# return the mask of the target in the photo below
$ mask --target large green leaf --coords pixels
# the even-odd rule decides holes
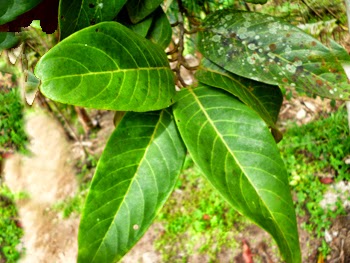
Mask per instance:
[[[41,2],[43,1],[41,0],[1,0],[0,3],[0,25],[4,24],[13,20],[18,16],[28,11],[33,8]]]
[[[143,1],[137,0],[129,0],[126,4],[127,9],[131,20],[133,23],[137,23],[142,20],[149,15],[155,10],[156,10],[163,1],[164,0],[141,0]]]
[[[98,164],[85,205],[81,220],[79,232],[79,247],[78,262],[93,262],[100,263],[115,262],[119,259],[141,238],[172,191],[183,164],[185,153],[185,149],[177,130],[171,113],[167,109],[159,112],[136,113],[128,112],[123,118],[109,140]]]
[[[172,36],[172,29],[169,21],[166,15],[161,7],[157,7],[159,8],[154,12],[154,18],[152,24],[152,25],[147,36],[148,39],[159,45],[164,49],[169,46]]]
[[[103,22],[97,25],[79,31],[62,41],[42,57],[35,69],[35,74],[42,81],[41,92],[50,99],[64,103],[80,106],[101,109],[127,111],[145,111],[161,109],[169,106],[175,93],[174,84],[174,77],[165,54],[161,48],[130,30],[117,22]]]
[[[350,86],[340,61],[345,59],[343,51],[340,55],[339,50],[330,50],[320,42],[297,28],[277,18],[258,13],[228,10],[221,10],[208,16],[199,35],[199,48],[203,55],[230,72],[259,81],[274,85],[289,86],[296,86],[310,93],[336,99],[348,99],[350,95]],[[350,60],[349,54],[346,61]]]
[[[114,19],[125,4],[126,0],[64,0],[60,0],[59,17],[59,21],[60,35],[61,39],[65,38],[75,32],[83,28],[105,21],[110,21]]]
[[[174,107],[174,116],[181,135],[191,155],[204,174],[211,183],[233,207],[270,233],[275,239],[286,262],[295,263],[301,262],[300,252],[295,214],[287,178],[287,173],[276,145],[266,125],[255,112],[225,91],[204,86],[199,86],[193,90],[189,89],[182,90]]]
[[[210,61],[210,60],[203,58],[199,69],[196,73],[196,78],[200,82],[210,86],[224,89],[237,97],[248,106],[257,112],[261,117],[270,127],[275,128],[275,126],[283,99],[283,95],[278,87],[255,81],[235,75],[221,68]]]
[[[15,33],[9,32],[0,32],[0,51],[5,50],[3,49],[8,49],[13,47],[18,43],[19,39],[20,38],[16,37]]]

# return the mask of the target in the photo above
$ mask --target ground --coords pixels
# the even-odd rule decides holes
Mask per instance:
[[[81,158],[81,149],[79,145],[68,142],[63,130],[59,124],[40,110],[37,109],[26,117],[26,128],[30,137],[30,156],[14,155],[6,161],[4,171],[5,181],[14,192],[22,191],[28,193],[29,197],[18,201],[19,214],[24,230],[22,245],[25,249],[25,255],[21,262],[63,262],[68,263],[76,261],[77,249],[77,231],[80,219],[74,214],[67,219],[63,219],[61,213],[52,208],[55,204],[75,194],[78,188],[74,168],[77,159]],[[242,251],[248,247],[258,262],[278,262],[276,248],[270,246],[271,240],[267,233],[252,224],[235,238],[238,242],[242,243],[242,247],[233,253],[229,251],[223,251],[217,257],[217,262],[248,262],[243,260]],[[324,110],[329,108],[328,101],[315,100],[307,98],[302,98],[297,100],[285,101],[281,114],[282,122],[290,118],[301,124],[310,121],[318,115],[321,107]],[[162,233],[162,224],[154,224],[136,246],[124,257],[123,263],[139,262],[148,263],[162,262],[161,256],[154,247],[154,240]],[[336,220],[329,232],[330,238],[333,247],[332,258],[329,262],[349,262],[350,218],[344,217]],[[98,133],[96,139],[85,143],[96,152],[101,152],[104,144],[113,128],[113,113],[103,113],[101,121],[102,128]],[[320,240],[310,240],[309,234],[300,228],[300,238],[303,256],[303,262],[317,262],[317,248],[320,244]],[[196,263],[210,262],[206,255],[194,254],[189,257],[187,262]],[[305,219],[299,218],[300,222]],[[180,258],[178,262],[182,262]]]

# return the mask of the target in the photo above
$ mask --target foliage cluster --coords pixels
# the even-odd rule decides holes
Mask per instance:
[[[28,139],[24,129],[23,110],[23,105],[17,88],[11,88],[6,91],[4,87],[1,93],[0,91],[0,152],[4,153],[9,151],[12,152],[18,150],[24,152],[26,144]]]
[[[10,191],[2,182],[0,185],[0,261],[2,259],[9,263],[13,263],[18,261],[23,251],[18,250],[18,245],[20,244],[20,240],[23,234],[23,230],[20,226],[20,223],[18,219],[18,213],[15,204],[15,199],[21,196],[16,197]]]
[[[348,126],[345,107],[340,107],[338,111],[313,122],[300,126],[293,124],[288,125],[288,129],[284,136],[286,137],[279,145],[280,149],[288,171],[291,185],[296,197],[295,202],[297,214],[301,216],[307,215],[308,221],[302,226],[317,237],[324,237],[325,231],[330,227],[332,220],[338,215],[345,212],[343,202],[339,200],[335,205],[335,208],[323,208],[320,203],[324,198],[324,194],[331,185],[322,183],[322,179],[326,178],[331,180],[332,184],[342,181],[349,182],[349,165],[344,162],[349,157],[350,149],[350,139],[348,130]],[[325,254],[330,251],[323,240],[324,245],[321,248]],[[322,131],[327,130],[326,134]]]
[[[144,234],[173,190],[182,168],[187,150],[210,183],[235,209],[271,234],[286,262],[299,263],[301,259],[295,213],[288,183],[288,175],[276,144],[283,137],[276,124],[283,97],[280,88],[294,88],[313,95],[346,100],[350,97],[349,83],[341,63],[350,62],[349,54],[338,43],[331,41],[326,45],[284,20],[252,10],[248,4],[230,6],[230,9],[221,9],[231,1],[218,1],[218,10],[209,13],[214,1],[197,2],[202,11],[196,15],[186,6],[189,2],[173,1],[178,11],[173,17],[176,21],[171,25],[165,12],[168,7],[159,0],[147,0],[140,3],[136,0],[75,2],[60,0],[58,12],[60,42],[41,57],[34,70],[35,75],[40,81],[40,92],[52,100],[77,106],[125,112],[112,134],[98,163],[83,210],[79,233],[79,262],[113,262],[119,260]],[[190,67],[184,58],[184,35],[197,33],[195,50],[204,56],[199,67]],[[33,0],[21,6],[19,0],[8,6],[0,21],[1,25],[14,19],[19,15],[35,7],[41,1]],[[188,86],[181,74],[183,68],[196,71],[197,85]],[[8,45],[9,32],[0,37],[1,46]],[[267,0],[248,0],[254,4],[265,4]],[[176,40],[171,39],[173,31],[177,33]],[[172,49],[167,52],[163,50],[170,45]],[[176,93],[175,84],[181,91]],[[175,62],[171,68],[169,62]]]

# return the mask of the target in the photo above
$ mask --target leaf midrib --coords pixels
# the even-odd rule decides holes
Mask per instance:
[[[189,88],[188,90],[194,98],[196,101],[198,105],[216,133],[217,133],[222,142],[228,151],[234,159],[239,168],[244,172],[240,173],[245,175],[244,171],[245,171],[241,165],[236,158],[236,157],[229,147],[219,131],[217,129],[213,122],[195,93],[194,93],[192,89]],[[279,230],[280,234],[284,237],[284,242],[286,243],[291,256],[293,255],[293,254],[285,236],[283,230],[282,232],[278,224],[274,224]],[[260,199],[262,203],[263,203],[271,217],[276,223],[276,220],[274,216],[270,211],[267,206],[264,200]],[[252,182],[251,181],[249,177],[245,176],[245,177],[250,183],[253,187],[257,193],[259,193]]]
[[[117,211],[116,211],[112,221],[109,227],[104,236],[101,240],[99,247],[98,247],[92,260],[93,263],[95,259],[105,239],[106,239],[107,233],[109,233],[110,229],[114,222],[117,216],[119,211],[125,202],[126,197],[130,191],[131,187],[138,176],[138,172],[141,166],[141,165],[146,158],[149,148],[152,142],[154,141],[155,135],[157,132],[163,116],[164,112],[165,111],[161,111],[157,122],[155,126],[154,131],[151,136],[148,144],[146,148],[145,146],[145,151],[139,163],[139,165],[136,171],[135,172],[135,176],[132,178],[128,188],[124,196],[122,201],[121,201]],[[129,240],[129,235],[128,238]]]
[[[64,76],[55,77],[43,80],[42,79],[42,83],[47,82],[58,79],[66,78],[81,77],[93,75],[97,75],[112,74],[121,72],[125,73],[124,72],[142,71],[146,71],[157,70],[157,71],[162,70],[171,70],[167,67],[166,66],[162,67],[158,67],[142,68],[121,69],[116,70],[112,70],[100,72],[92,72],[80,74],[62,75]]]

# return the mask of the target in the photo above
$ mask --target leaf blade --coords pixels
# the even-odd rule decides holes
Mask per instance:
[[[199,45],[200,51],[208,58],[225,69],[235,74],[255,80],[274,85],[298,87],[309,93],[336,99],[348,99],[350,95],[348,80],[338,57],[341,54],[341,60],[346,59],[343,52],[329,49],[316,39],[308,35],[298,28],[287,23],[278,18],[259,13],[228,10],[221,10],[209,16],[204,24],[205,29],[199,33],[200,38]],[[349,55],[346,60],[350,60]]]
[[[257,112],[268,125],[273,128],[276,128],[275,122],[276,123],[283,99],[282,93],[278,87],[247,79],[231,73],[221,68],[213,63],[209,60],[204,58],[201,63],[202,64],[198,71],[196,71],[195,75],[199,82],[214,87],[220,88],[225,90],[237,97],[248,106]]]
[[[185,149],[176,129],[175,124],[169,111],[164,110],[160,112],[134,113],[127,113],[112,135],[99,162],[86,203],[79,232],[79,253],[78,262],[114,262],[122,257],[138,240],[145,232],[173,189],[185,157]],[[99,242],[94,243],[95,239]]]
[[[43,1],[41,0],[15,0],[11,1],[1,1],[0,4],[0,25],[4,24],[13,20],[18,16],[25,13],[33,8],[41,2]]]
[[[164,52],[158,46],[143,38],[129,29],[116,22],[105,22],[79,31],[58,44],[42,57],[35,69],[35,74],[42,81],[41,90],[43,94],[51,99],[64,103],[85,107],[121,111],[147,111],[165,108],[172,104],[172,99],[175,94],[174,77]]]
[[[181,135],[191,155],[206,177],[211,183],[233,207],[269,232],[275,239],[284,257],[287,262],[301,262],[296,222],[294,209],[287,178],[287,174],[274,141],[265,124],[253,111],[233,97],[223,91],[204,86],[200,86],[193,90],[189,89],[181,91],[178,101],[174,106],[174,115]]]
[[[110,21],[114,19],[122,8],[126,2],[126,0],[116,0],[110,1],[102,0],[92,0],[88,1],[84,0],[60,0],[59,16],[59,20],[60,36],[61,40],[67,37],[77,31],[86,27],[105,21]]]

